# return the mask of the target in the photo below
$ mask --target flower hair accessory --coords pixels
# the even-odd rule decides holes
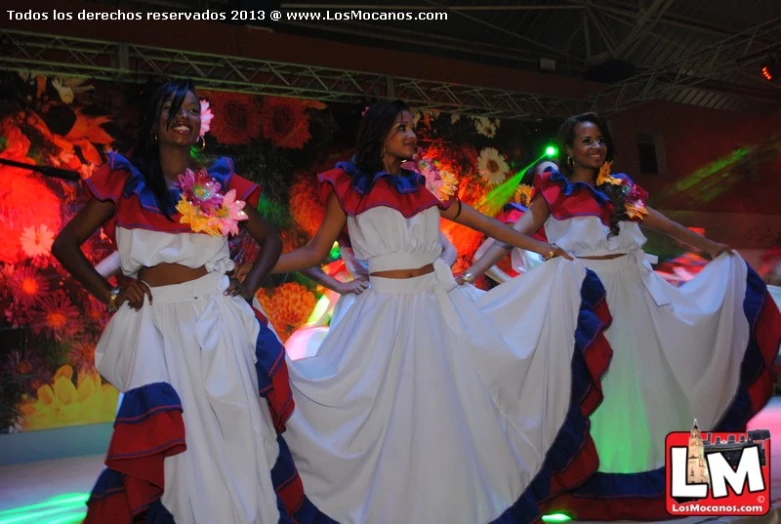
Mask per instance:
[[[449,200],[457,194],[459,183],[455,175],[441,168],[441,163],[436,160],[422,159],[419,163],[419,167],[421,172],[427,180],[427,187],[440,201],[445,202]]]
[[[204,168],[197,172],[187,169],[184,174],[179,176],[178,187],[182,190],[181,198],[176,207],[177,211],[181,214],[180,223],[189,224],[194,233],[205,233],[212,236],[238,234],[238,223],[249,218],[243,210],[246,202],[236,199],[236,191],[232,189],[223,195],[221,191],[221,185]]]
[[[645,204],[647,197],[647,193],[635,184],[627,184],[623,179],[612,176],[611,172],[612,162],[605,162],[600,169],[597,179],[597,185],[607,184],[614,185],[623,185],[622,190],[625,195],[625,210],[629,219],[643,220],[648,214]]]
[[[605,184],[616,185],[620,185],[623,183],[621,179],[616,177],[612,176],[611,172],[612,166],[612,162],[606,162],[602,164],[597,177],[596,184],[598,186]]]

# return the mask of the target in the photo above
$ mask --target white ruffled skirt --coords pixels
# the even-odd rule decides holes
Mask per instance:
[[[370,523],[375,524],[438,522],[454,524],[533,522],[540,517],[539,504],[568,486],[578,485],[597,465],[587,461],[589,445],[586,417],[599,404],[599,377],[609,362],[609,349],[601,333],[609,323],[604,306],[604,293],[595,277],[583,267],[557,259],[538,269],[540,279],[517,279],[497,294],[484,296],[481,306],[455,283],[447,265],[437,260],[434,273],[407,279],[371,278],[371,288],[356,298],[343,318],[329,330],[315,356],[288,362],[296,407],[285,434],[310,499],[323,511],[342,524]],[[481,309],[492,311],[506,307],[516,314],[493,323]]]
[[[241,298],[222,295],[228,284],[227,276],[213,273],[183,284],[151,288],[153,300],[137,311],[124,304],[110,321],[96,348],[96,365],[102,376],[124,393],[106,461],[108,468],[98,481],[89,503],[90,511],[86,522],[123,522],[146,511],[165,516],[164,521],[211,524],[221,522],[246,524],[277,523],[281,517],[271,474],[280,454],[272,415],[265,400],[259,394],[259,378],[256,368],[256,346],[261,326],[251,308]]]
[[[610,260],[580,260],[575,262],[594,271],[606,290],[607,304],[613,320],[605,335],[613,351],[610,367],[602,380],[604,400],[591,418],[591,432],[599,459],[599,471],[581,487],[550,505],[550,510],[567,512],[581,520],[669,519],[664,504],[665,481],[664,470],[666,436],[671,431],[690,431],[695,418],[702,431],[744,431],[747,421],[765,405],[773,390],[772,364],[781,342],[781,316],[764,283],[739,255],[720,255],[692,280],[676,288],[654,273],[643,252],[638,252]],[[522,278],[535,278],[534,271]]]

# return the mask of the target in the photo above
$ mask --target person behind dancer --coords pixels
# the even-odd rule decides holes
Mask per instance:
[[[673,221],[645,204],[649,195],[626,174],[610,172],[615,150],[608,126],[598,114],[588,113],[566,119],[558,134],[561,172],[549,169],[536,177],[533,199],[526,214],[514,226],[516,230],[529,234],[544,227],[548,240],[577,257],[577,263],[596,273],[607,292],[607,304],[613,320],[605,334],[614,354],[602,385],[604,401],[589,418],[599,469],[585,484],[548,502],[548,511],[564,512],[580,520],[660,520],[670,518],[665,509],[665,438],[670,431],[688,431],[695,417],[703,431],[743,432],[752,416],[764,406],[772,394],[774,379],[772,363],[781,342],[781,316],[762,280],[739,255],[722,243],[714,242]],[[688,283],[676,289],[653,271],[642,248],[647,241],[639,226],[663,232],[710,255],[712,261]],[[510,250],[497,243],[467,271],[479,276]]]
[[[144,113],[132,160],[111,153],[108,163],[86,181],[89,202],[59,234],[51,250],[66,269],[113,313],[95,349],[96,367],[103,377],[124,393],[103,471],[88,502],[87,523],[143,522],[216,523],[298,522],[327,521],[304,497],[288,451],[279,435],[293,406],[280,359],[284,349],[269,342],[269,333],[247,302],[278,259],[282,245],[278,233],[254,210],[261,188],[234,173],[232,161],[224,157],[207,170],[201,170],[189,153],[199,138],[200,104],[191,82],[173,80],[155,90]],[[131,280],[127,286],[114,288],[90,264],[79,246],[102,225],[115,240],[122,272]],[[229,280],[225,273],[233,269],[226,236],[242,227],[263,247],[243,284]]]
[[[490,278],[496,283],[500,284],[508,280],[533,269],[544,262],[543,258],[536,253],[515,248],[509,251],[509,272],[505,271],[496,264],[484,272]],[[528,203],[528,195],[523,194],[521,199],[506,204],[501,213],[495,218],[508,225],[514,225],[526,211]],[[549,160],[542,160],[534,165],[524,176],[518,189],[532,189],[534,177],[548,168],[557,169],[557,165]],[[488,237],[481,245],[473,256],[472,261],[475,262],[482,257],[496,242]],[[466,272],[457,280],[461,283],[472,283],[475,279],[474,275]],[[542,241],[546,241],[543,231],[535,232],[534,237]]]

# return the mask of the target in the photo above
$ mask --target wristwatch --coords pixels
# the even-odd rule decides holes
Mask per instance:
[[[107,308],[110,313],[114,313],[119,309],[116,303],[117,297],[121,292],[121,288],[117,287],[110,291],[110,296]]]

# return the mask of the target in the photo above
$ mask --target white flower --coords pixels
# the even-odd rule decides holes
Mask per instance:
[[[480,153],[478,160],[478,168],[480,176],[490,185],[498,185],[504,181],[509,170],[509,167],[504,159],[495,148],[484,148]]]
[[[33,227],[25,227],[20,238],[20,244],[25,255],[30,258],[34,258],[40,256],[45,257],[51,254],[51,249],[54,239],[54,233],[49,229],[47,225],[42,225],[37,228]]]
[[[486,117],[473,117],[475,125],[476,131],[480,134],[485,136],[491,138],[495,137],[497,129],[501,123],[497,118],[493,121]]]
[[[210,108],[210,105],[208,101],[204,99],[200,99],[200,119],[201,121],[200,136],[203,136],[210,131],[210,124],[214,116]]]
[[[73,91],[70,87],[64,86],[62,81],[59,79],[55,79],[51,81],[53,86],[56,89],[62,102],[66,104],[71,104],[74,99],[74,95]]]

